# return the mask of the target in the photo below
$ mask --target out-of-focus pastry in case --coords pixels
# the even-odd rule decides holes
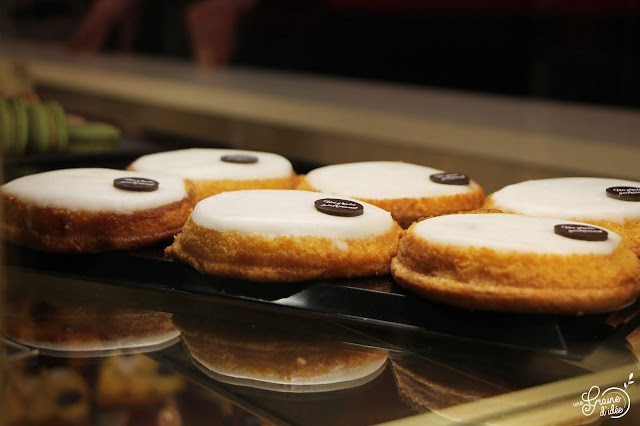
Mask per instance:
[[[623,237],[635,253],[640,257],[640,182],[618,179],[587,177],[567,177],[525,181],[504,187],[487,197],[484,207],[501,210],[506,213],[513,213],[534,216],[556,218],[584,222],[609,229]]]
[[[184,389],[186,384],[183,378],[172,370],[162,365],[142,354],[129,354],[127,355],[113,356],[106,359],[99,369],[95,395],[96,403],[100,406],[144,406],[163,402]]]
[[[596,226],[564,220],[498,213],[494,214],[459,214],[430,218],[412,225],[401,240],[398,256],[392,260],[391,271],[397,283],[408,290],[435,301],[473,310],[516,312],[577,314],[617,309],[632,302],[640,293],[640,261],[628,247],[619,235]]]
[[[60,367],[47,368],[43,367],[33,370],[26,368],[13,368],[8,375],[7,382],[0,403],[0,412],[9,426],[18,425],[51,425],[55,424],[74,425],[84,425],[89,424],[89,412],[90,406],[88,385],[84,377],[78,372],[70,368]]]
[[[482,205],[484,193],[478,183],[463,174],[446,172],[428,167],[409,163],[386,161],[372,161],[333,165],[317,168],[302,178],[296,189],[315,191],[354,198],[377,206],[391,212],[392,216],[402,227],[406,228],[420,218],[476,209]]]
[[[144,172],[159,172],[172,174],[190,181],[194,184],[197,199],[201,200],[210,196],[227,191],[255,189],[291,189],[295,186],[296,175],[289,160],[277,154],[264,152],[227,149],[201,148],[186,149],[156,153],[143,156],[134,161],[128,169],[133,171]]]
[[[349,199],[337,199],[329,195],[305,191],[283,190],[248,190],[222,193],[199,202],[181,232],[166,251],[168,255],[190,265],[201,272],[216,275],[258,281],[285,282],[325,278],[345,278],[388,274],[390,260],[396,254],[400,229],[389,213],[375,206]]]
[[[69,124],[69,143],[68,150],[74,152],[100,152],[113,150],[117,148],[122,134],[118,128],[110,124],[99,122],[83,122],[81,123]]]
[[[138,173],[110,169],[88,168],[58,170],[20,177],[2,186],[0,193],[4,214],[0,228],[3,238],[14,243],[46,251],[80,253],[139,248],[170,238],[181,229],[195,203],[195,198],[191,186],[178,177],[156,173]]]

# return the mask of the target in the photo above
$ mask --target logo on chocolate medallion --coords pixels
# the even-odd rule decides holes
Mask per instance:
[[[156,191],[159,187],[159,182],[152,179],[137,177],[121,177],[123,178],[118,178],[113,181],[113,184],[116,188],[129,191],[144,192],[149,192]]]
[[[606,189],[606,193],[608,197],[615,199],[626,201],[633,201],[637,202],[640,201],[640,187],[620,186],[618,187],[610,187]]]
[[[331,198],[317,199],[314,204],[316,209],[320,212],[330,215],[339,216],[352,217],[362,215],[364,208],[362,204],[348,200]]]
[[[603,241],[608,239],[608,232],[603,229],[587,225],[565,224],[559,224],[554,226],[554,232],[559,235],[568,238],[587,241]]]
[[[258,162],[258,157],[252,155],[235,154],[231,155],[225,155],[221,157],[221,161],[225,162],[241,164],[253,164]]]
[[[454,173],[438,173],[430,175],[430,180],[435,183],[451,185],[466,185],[470,183],[470,178],[464,174]]]

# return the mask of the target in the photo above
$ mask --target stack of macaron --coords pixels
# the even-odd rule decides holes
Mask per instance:
[[[27,108],[23,101],[17,98],[2,98],[0,101],[0,142],[2,146],[2,152],[5,154],[20,154],[26,151],[29,132],[27,114]]]
[[[69,150],[73,151],[102,150],[105,146],[113,148],[120,137],[120,131],[115,127],[105,123],[94,123],[90,122],[70,123],[62,106],[57,101],[35,101],[27,102],[17,97],[0,98],[0,143],[5,154],[23,154],[27,152],[40,153],[65,151]]]

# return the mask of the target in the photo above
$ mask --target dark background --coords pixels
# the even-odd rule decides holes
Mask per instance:
[[[417,0],[322,1],[262,0],[250,13],[239,20],[233,64],[327,75],[349,77],[515,96],[628,107],[640,107],[640,0],[527,1]],[[78,0],[8,0],[5,15],[14,33],[22,38],[67,41],[87,8],[87,2]],[[184,9],[192,0],[156,0],[142,14],[135,41],[135,51],[149,55],[169,56],[188,60],[191,56],[184,19]],[[115,49],[112,41],[106,49]]]

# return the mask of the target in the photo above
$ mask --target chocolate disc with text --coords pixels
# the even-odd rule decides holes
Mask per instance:
[[[621,186],[617,187],[610,187],[606,189],[606,193],[608,197],[624,201],[631,201],[636,202],[640,201],[640,187]]]
[[[430,175],[430,180],[435,183],[451,185],[466,185],[470,183],[470,178],[464,174],[454,173],[438,173]]]
[[[241,164],[253,164],[258,162],[258,157],[252,155],[235,154],[231,155],[225,155],[221,157],[221,161],[225,162]]]
[[[159,187],[159,182],[152,179],[145,178],[139,177],[123,177],[121,178],[114,179],[113,184],[116,188],[129,191],[142,192],[149,192],[156,191]]]
[[[587,225],[565,224],[559,224],[554,226],[554,232],[559,235],[568,238],[586,241],[605,241],[608,237],[608,232],[603,229]]]
[[[326,214],[336,216],[353,217],[358,216],[363,214],[364,208],[362,204],[353,201],[333,198],[317,199],[314,204],[316,209],[320,212]]]

